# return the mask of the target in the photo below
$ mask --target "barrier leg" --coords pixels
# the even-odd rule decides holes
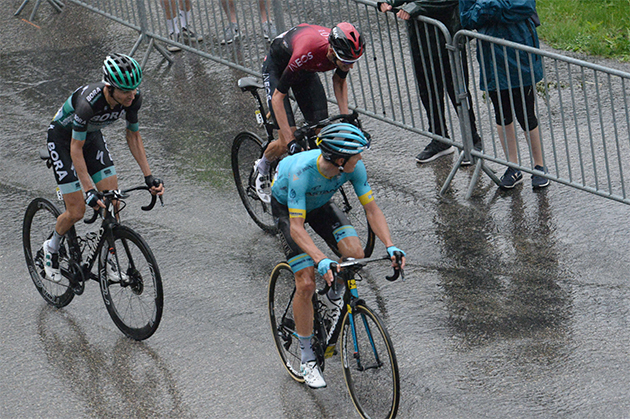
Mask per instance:
[[[457,161],[454,165],[445,182],[443,186],[440,191],[440,195],[444,195],[449,188],[452,181],[456,173],[460,167],[462,162],[465,157],[465,153],[459,153],[459,157]]]

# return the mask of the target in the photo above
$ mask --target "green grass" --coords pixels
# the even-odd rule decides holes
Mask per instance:
[[[558,49],[578,52],[626,61],[630,61],[630,0],[537,0],[537,8],[542,24],[538,29],[541,40],[551,46]]]

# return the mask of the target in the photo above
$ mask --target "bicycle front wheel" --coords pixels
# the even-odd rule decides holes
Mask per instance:
[[[272,272],[270,279],[268,291],[268,306],[271,326],[275,344],[279,355],[283,364],[293,379],[299,382],[305,382],[300,372],[301,358],[301,352],[299,340],[297,335],[293,311],[293,299],[296,289],[294,275],[289,265],[283,262],[277,265]]]
[[[234,178],[239,195],[247,211],[256,224],[265,231],[275,235],[277,231],[273,218],[271,210],[271,205],[261,201],[256,192],[255,183],[257,173],[254,169],[254,164],[262,155],[263,151],[262,140],[255,134],[248,132],[241,132],[235,137],[232,148],[231,155],[231,161]]]
[[[358,304],[352,313],[347,312],[342,324],[341,339],[341,352],[344,377],[349,393],[356,408],[363,418],[395,418],[399,403],[399,372],[394,349],[389,336],[379,317],[366,306]]]
[[[47,278],[44,269],[43,250],[42,246],[45,241],[51,238],[56,224],[56,220],[60,213],[59,209],[49,200],[42,198],[36,198],[28,205],[23,222],[23,246],[26,262],[32,281],[45,301],[58,308],[68,305],[73,299],[75,294],[71,288],[69,278],[71,274],[69,255],[66,238],[62,238],[61,246],[59,250],[59,260],[62,277],[61,282],[55,282]]]
[[[99,271],[101,291],[106,307],[112,319],[118,328],[127,336],[136,340],[143,340],[149,338],[157,329],[161,319],[163,308],[163,293],[161,277],[156,260],[150,249],[142,237],[126,226],[118,225],[113,229],[113,241],[107,241],[103,246],[99,260]]]

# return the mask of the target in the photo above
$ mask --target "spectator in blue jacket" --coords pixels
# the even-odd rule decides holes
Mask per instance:
[[[522,51],[479,40],[477,54],[481,68],[480,83],[481,89],[488,92],[494,107],[498,134],[509,161],[518,164],[518,155],[513,115],[515,115],[529,142],[535,169],[548,174],[544,164],[538,122],[535,112],[535,86],[543,77],[542,57]],[[459,0],[461,25],[467,29],[476,29],[479,33],[537,48],[539,44],[536,28],[540,23],[536,10],[536,0]],[[523,180],[522,172],[509,166],[501,179],[500,188],[511,189]],[[532,175],[532,185],[534,189],[543,188],[549,185],[549,179],[536,175]]]

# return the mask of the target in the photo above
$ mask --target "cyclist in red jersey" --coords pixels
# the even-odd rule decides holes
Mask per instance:
[[[325,91],[317,73],[335,70],[332,79],[334,92],[341,114],[349,114],[346,77],[349,71],[364,53],[364,42],[360,33],[351,23],[343,22],[331,29],[316,25],[300,24],[275,38],[263,63],[262,72],[269,108],[279,130],[279,139],[270,143],[261,159],[256,162],[258,173],[256,180],[257,193],[264,202],[270,203],[270,188],[269,163],[275,160],[285,153],[291,142],[295,140],[293,135],[296,129],[294,117],[287,95],[290,88],[307,123],[315,123],[328,117],[327,101]]]

